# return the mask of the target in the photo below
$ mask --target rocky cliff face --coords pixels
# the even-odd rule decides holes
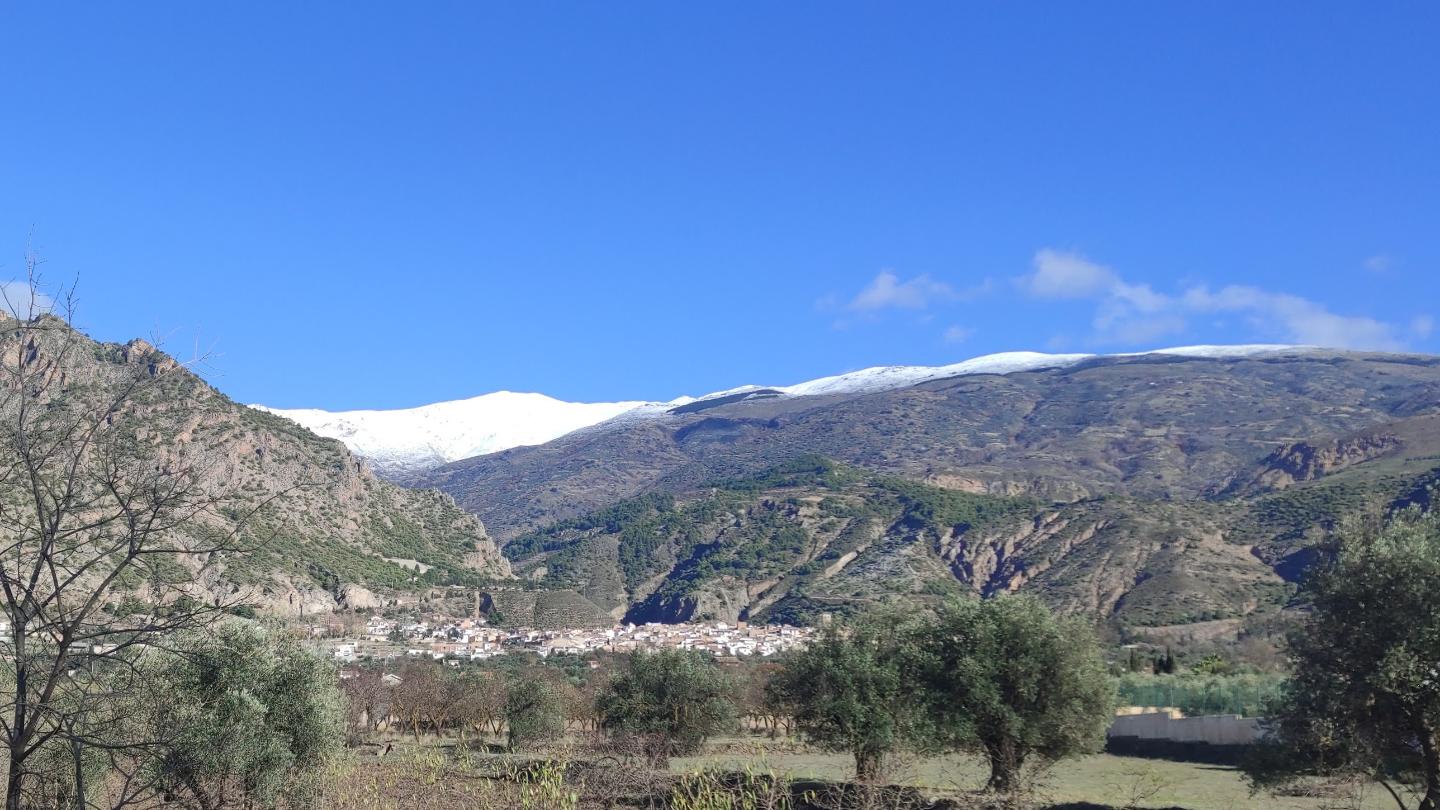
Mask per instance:
[[[1397,451],[1403,443],[1392,433],[1378,432],[1356,437],[1321,443],[1297,442],[1287,444],[1276,450],[1260,462],[1260,470],[1246,483],[1228,488],[1227,494],[1238,492],[1258,492],[1284,489],[1299,482],[1313,481],[1353,465],[1372,460]]]
[[[415,559],[436,568],[432,578],[508,578],[510,568],[478,518],[459,509],[450,497],[432,490],[408,490],[378,479],[339,442],[318,437],[289,421],[238,405],[144,340],[121,344],[99,344],[52,319],[55,326],[23,347],[14,346],[16,321],[0,340],[0,351],[26,351],[34,364],[52,364],[60,379],[49,395],[62,404],[99,407],[134,371],[155,378],[110,418],[120,421],[158,466],[183,457],[195,468],[204,491],[219,495],[218,506],[188,522],[182,531],[233,533],[249,553],[226,552],[222,558],[208,561],[200,581],[215,594],[244,594],[254,605],[291,614],[313,614],[339,605],[362,608],[381,604],[389,593],[425,585],[414,573],[387,559]]]

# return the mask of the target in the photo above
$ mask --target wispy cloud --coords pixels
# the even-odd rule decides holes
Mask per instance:
[[[1362,263],[1363,267],[1367,270],[1373,273],[1386,273],[1393,267],[1394,263],[1392,257],[1387,254],[1378,254],[1366,258]]]
[[[873,280],[848,302],[845,308],[853,312],[874,312],[887,309],[902,309],[919,310],[938,304],[972,299],[989,287],[989,280],[976,287],[959,290],[945,282],[932,279],[927,273],[902,281],[897,274],[889,270],[882,270]]]
[[[944,306],[973,300],[989,293],[994,289],[994,281],[988,278],[972,286],[958,287],[924,273],[904,280],[894,271],[886,269],[881,271],[855,295],[845,298],[831,292],[817,300],[814,306],[821,311],[837,311],[842,314],[832,323],[835,328],[844,329],[858,323],[879,321],[889,313],[900,311],[915,313],[909,317],[912,322],[925,324],[935,319],[934,311]]]
[[[960,325],[952,325],[945,330],[942,334],[942,339],[949,344],[959,344],[969,339],[976,332],[973,328]]]
[[[1186,290],[1182,300],[1185,307],[1193,311],[1212,313],[1237,313],[1248,317],[1252,326],[1264,333],[1279,335],[1289,341],[1305,344],[1341,348],[1396,350],[1404,347],[1392,325],[1369,317],[1340,315],[1329,311],[1323,304],[1290,294],[1272,292],[1246,285],[1231,285],[1214,292],[1203,286]]]
[[[1120,281],[1119,276],[1109,268],[1090,261],[1079,254],[1046,248],[1037,252],[1033,260],[1033,272],[1019,279],[1021,287],[1035,297],[1057,299],[1092,298],[1101,296],[1111,291]]]
[[[1229,314],[1241,316],[1257,333],[1289,342],[1331,347],[1392,350],[1404,347],[1394,325],[1368,317],[1336,314],[1318,302],[1287,293],[1274,292],[1247,285],[1229,285],[1214,291],[1203,285],[1191,286],[1176,296],[1159,292],[1146,284],[1128,282],[1112,269],[1072,252],[1046,249],[1036,252],[1031,272],[1017,279],[1019,287],[1033,297],[1044,299],[1092,300],[1096,303],[1093,340],[1103,343],[1139,344],[1186,331],[1189,317],[1198,314]]]
[[[53,310],[54,302],[51,297],[33,288],[27,281],[0,281],[0,311],[19,319],[28,319]]]

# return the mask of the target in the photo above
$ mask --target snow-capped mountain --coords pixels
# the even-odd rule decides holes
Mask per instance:
[[[253,407],[283,416],[320,435],[342,441],[356,454],[368,459],[376,471],[391,478],[425,470],[451,461],[525,445],[542,444],[574,430],[604,421],[646,403],[638,402],[593,403],[564,402],[541,394],[501,391],[462,400],[442,402],[408,409],[330,412],[316,409],[276,409],[258,405]]]
[[[318,434],[344,442],[355,453],[369,460],[379,473],[398,478],[449,462],[521,446],[542,444],[571,432],[613,421],[661,418],[687,405],[722,398],[742,398],[746,393],[792,397],[862,394],[902,388],[932,380],[972,374],[1005,374],[1074,365],[1102,355],[1007,352],[982,356],[945,366],[894,366],[874,367],[785,386],[741,386],[697,397],[683,396],[667,402],[630,401],[603,403],[567,402],[536,393],[500,392],[406,409],[331,412],[317,409],[279,409],[258,405],[252,406],[288,418]],[[1263,344],[1254,345],[1178,347],[1116,356],[1151,354],[1206,358],[1227,358],[1307,351],[1312,347]]]

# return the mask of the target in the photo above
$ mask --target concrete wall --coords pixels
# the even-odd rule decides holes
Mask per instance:
[[[1153,712],[1115,717],[1106,737],[1189,743],[1201,743],[1220,746],[1240,746],[1249,745],[1259,740],[1263,733],[1260,719],[1228,715],[1192,717],[1175,717],[1171,712]]]

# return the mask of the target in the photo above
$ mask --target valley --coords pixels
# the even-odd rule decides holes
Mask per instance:
[[[385,467],[404,487],[373,474],[360,438],[349,449],[270,411],[237,405],[182,367],[141,408],[145,436],[179,436],[184,447],[218,459],[207,467],[209,485],[241,493],[228,508],[253,547],[210,567],[198,587],[284,617],[448,605],[468,613],[473,593],[483,593],[484,613],[513,626],[565,629],[652,622],[766,622],[804,625],[849,616],[896,597],[933,605],[958,594],[1036,593],[1055,609],[1092,618],[1125,637],[1183,638],[1206,626],[1208,637],[1235,637],[1283,615],[1317,545],[1346,513],[1429,501],[1440,472],[1440,358],[1265,346],[1197,349],[1106,357],[1014,353],[930,369],[869,370],[787,387],[735,389],[677,404],[596,406],[620,414],[538,444],[511,448],[421,470]],[[453,456],[475,436],[541,435],[557,428],[547,409],[512,408],[465,427],[465,440],[435,450]],[[103,345],[78,336],[94,359],[85,373],[102,379],[116,363],[172,362],[145,344]]]

